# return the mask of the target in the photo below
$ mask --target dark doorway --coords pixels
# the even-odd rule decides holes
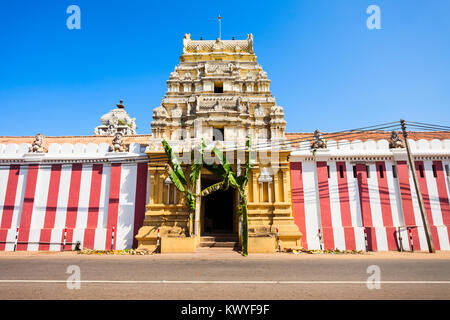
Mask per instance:
[[[202,198],[203,216],[203,234],[214,233],[226,233],[228,234],[233,233],[234,200],[234,189],[230,187],[227,191],[223,190],[216,191]],[[214,178],[206,177],[208,178],[202,178],[202,189],[220,181]]]

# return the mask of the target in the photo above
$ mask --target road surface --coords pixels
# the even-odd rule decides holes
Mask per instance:
[[[262,254],[243,257],[236,253],[168,254],[145,256],[105,256],[83,255],[68,252],[64,253],[0,253],[0,300],[15,299],[208,299],[224,299],[229,300],[252,299],[450,299],[450,253],[444,252],[433,255],[426,253],[374,253],[361,255],[303,254]]]

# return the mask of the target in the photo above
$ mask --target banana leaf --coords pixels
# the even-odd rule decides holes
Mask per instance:
[[[186,190],[183,184],[180,180],[178,176],[179,175],[176,175],[174,171],[170,168],[168,171],[168,174],[172,182],[173,182],[175,186],[180,192],[184,193]]]
[[[163,140],[162,142],[164,149],[169,161],[169,164],[172,168],[174,172],[178,177],[178,178],[183,185],[187,186],[187,182],[180,163],[178,158],[177,156],[166,140]]]

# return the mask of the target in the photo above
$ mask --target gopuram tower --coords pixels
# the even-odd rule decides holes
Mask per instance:
[[[240,220],[237,211],[238,193],[234,190],[221,191],[198,199],[194,222],[194,237],[189,236],[187,232],[189,215],[183,195],[175,188],[167,174],[165,154],[161,142],[164,138],[176,152],[189,149],[203,139],[209,148],[216,147],[235,151],[234,159],[238,159],[237,150],[244,150],[246,139],[251,136],[257,155],[255,167],[251,171],[248,186],[249,242],[249,252],[276,252],[279,243],[282,248],[299,248],[301,235],[293,219],[291,203],[291,186],[288,157],[290,152],[285,135],[285,124],[283,108],[277,104],[270,90],[270,81],[258,62],[253,49],[253,35],[249,34],[245,40],[192,40],[190,34],[185,34],[183,41],[183,50],[179,64],[170,75],[167,85],[168,90],[160,105],[153,110],[152,137],[146,152],[149,157],[150,190],[144,223],[136,237],[140,248],[155,249],[159,230],[162,252],[193,252],[200,244],[202,236],[224,234],[240,238]],[[197,190],[201,190],[219,180],[204,168]],[[239,173],[243,164],[236,160],[232,164]]]

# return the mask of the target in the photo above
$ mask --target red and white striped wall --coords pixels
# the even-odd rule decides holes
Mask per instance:
[[[313,159],[293,157],[291,164],[292,197],[294,218],[303,236],[302,245],[308,249],[366,250],[366,243],[369,251],[398,250],[400,245],[400,234],[403,250],[410,250],[413,245],[415,250],[427,250],[428,248],[412,176],[408,172],[406,161],[384,160],[366,161],[333,160],[313,161]],[[415,165],[435,246],[437,250],[450,250],[450,224],[449,179],[444,167],[450,164],[449,160],[416,160]],[[392,170],[396,166],[396,175]]]
[[[72,250],[76,242],[80,242],[81,247],[100,250],[132,248],[136,246],[135,235],[143,223],[148,190],[147,163],[126,162],[120,163],[92,163],[67,163],[16,165],[0,165],[0,250],[12,251],[17,244],[16,250],[29,251],[47,250],[54,251],[61,251],[65,242],[65,250]]]

